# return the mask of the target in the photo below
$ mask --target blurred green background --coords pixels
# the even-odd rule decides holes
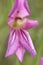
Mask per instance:
[[[15,0],[0,0],[0,65],[40,65],[40,57],[42,57],[43,55],[43,0],[28,0],[28,1],[30,8],[31,12],[31,16],[28,18],[33,19],[37,19],[39,22],[39,26],[33,29],[29,30],[31,36],[34,44],[37,51],[37,55],[36,58],[33,58],[27,51],[24,57],[24,59],[22,63],[20,63],[16,56],[17,55],[13,55],[7,58],[4,57],[7,47],[9,34],[9,29],[7,25],[8,19],[8,14],[10,11],[13,5],[14,1]]]

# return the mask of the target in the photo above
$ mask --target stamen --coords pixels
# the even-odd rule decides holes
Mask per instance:
[[[16,28],[17,28],[17,29],[22,27],[24,24],[24,23],[23,19],[19,18],[20,19],[16,18],[15,20],[16,21],[12,23],[11,26],[11,27]]]

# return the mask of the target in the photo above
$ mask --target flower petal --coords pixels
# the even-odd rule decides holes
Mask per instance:
[[[15,32],[13,32],[13,37],[12,35],[12,31],[10,34],[10,38],[9,39],[7,51],[5,55],[5,57],[9,57],[7,56],[14,54],[19,46],[18,38],[18,34]]]
[[[13,18],[9,18],[8,23],[7,23],[10,28],[13,29],[11,26],[14,21],[15,23],[15,19]]]
[[[16,54],[17,56],[21,63],[23,61],[24,53],[25,53],[25,49],[21,46],[17,49]]]
[[[30,12],[29,8],[27,12],[27,3],[25,3],[25,0],[20,1],[22,0],[16,0],[14,5],[9,15],[7,16],[12,17],[14,17],[12,18],[18,17],[22,18],[30,15],[30,13],[29,10]],[[25,6],[25,4],[26,4],[26,5]]]
[[[35,20],[26,19],[25,21],[25,25],[22,27],[27,30],[28,29],[34,28],[34,27],[38,26],[38,22],[39,21]]]
[[[27,10],[29,14],[30,17],[30,9],[28,3],[28,2],[29,1],[25,0],[24,5]]]
[[[18,0],[15,0],[14,3],[14,4],[8,16],[9,16],[10,18],[13,13],[14,12],[16,12],[18,3]]]
[[[43,57],[41,57],[40,61],[40,65],[43,65]]]
[[[28,53],[29,51],[31,55],[35,57],[36,55],[36,51],[34,47],[33,43],[30,36],[28,32],[24,30],[21,30],[20,41],[22,45],[23,45],[26,50],[28,50]]]

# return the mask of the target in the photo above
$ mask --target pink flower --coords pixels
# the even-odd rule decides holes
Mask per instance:
[[[40,65],[43,65],[43,57],[41,57],[40,61]]]
[[[10,28],[10,34],[9,38],[7,51],[5,55],[5,57],[7,57],[13,54],[16,54],[18,58],[20,61],[21,63],[23,61],[23,57],[26,51],[27,50],[34,58],[36,55],[36,50],[35,49],[31,38],[30,35],[26,30],[30,29],[37,26],[38,25],[38,21],[36,20],[32,20],[28,19],[28,17],[30,14],[30,10],[28,6],[27,0],[21,0],[23,1],[19,0],[15,0],[15,2],[14,6],[9,15],[9,18],[8,25]]]

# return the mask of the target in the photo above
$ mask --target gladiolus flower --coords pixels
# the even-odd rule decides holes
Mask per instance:
[[[9,18],[8,25],[10,29],[10,34],[9,38],[7,51],[5,55],[5,57],[7,57],[13,54],[16,54],[18,58],[20,61],[21,63],[23,61],[23,57],[25,52],[26,52],[26,49],[34,58],[36,55],[36,50],[35,49],[31,38],[29,32],[26,31],[32,28],[37,26],[38,25],[38,21],[36,20],[32,20],[28,19],[28,16],[30,16],[30,10],[28,6],[27,0],[21,0],[23,1],[19,0],[15,0],[15,2],[14,6],[8,16]]]

